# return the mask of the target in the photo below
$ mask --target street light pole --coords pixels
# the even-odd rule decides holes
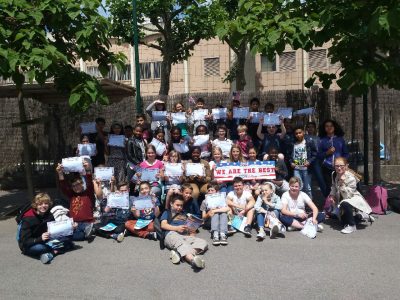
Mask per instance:
[[[137,19],[137,5],[136,0],[132,0],[133,8],[133,32],[134,36],[133,38],[135,57],[134,55],[135,63],[135,70],[136,92],[136,111],[139,113],[143,113],[143,105],[141,97],[140,88],[140,75],[139,54],[139,46],[138,48],[139,40],[139,33]]]

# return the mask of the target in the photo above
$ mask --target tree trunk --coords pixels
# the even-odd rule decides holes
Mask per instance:
[[[237,57],[236,58],[237,62],[237,66],[235,74],[236,86],[236,91],[243,91],[246,84],[245,75],[245,60],[247,44],[246,42],[243,42],[240,46],[237,53],[236,52]]]
[[[380,123],[379,102],[377,90],[377,86],[373,85],[371,88],[371,97],[372,119],[372,125],[373,129],[372,133],[373,139],[373,151],[372,155],[373,165],[373,185],[381,184],[380,161]]]
[[[170,76],[172,63],[170,59],[168,57],[164,56],[163,59],[161,66],[161,82],[160,86],[159,95],[167,96],[169,94],[170,86]]]
[[[24,167],[28,192],[28,196],[30,200],[33,199],[34,192],[33,188],[32,173],[31,163],[30,150],[30,146],[28,132],[26,122],[27,121],[24,103],[22,89],[18,89],[18,103],[19,107],[20,121],[22,124],[21,128],[23,147]]]

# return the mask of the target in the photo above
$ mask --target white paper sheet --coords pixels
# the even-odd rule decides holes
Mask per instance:
[[[233,118],[236,119],[247,119],[249,116],[249,107],[234,107],[233,110]]]
[[[175,125],[179,124],[183,124],[187,122],[186,113],[184,112],[177,112],[175,113],[171,113],[172,123]]]
[[[212,111],[213,118],[214,120],[225,119],[227,118],[227,108],[213,108]]]
[[[152,121],[166,121],[167,115],[167,111],[152,111]]]
[[[114,167],[95,167],[94,170],[94,174],[96,179],[100,179],[102,181],[110,181],[112,176],[114,175]]]
[[[264,115],[264,113],[260,112],[251,112],[249,113],[252,118],[251,119],[250,123],[260,123],[260,119],[261,121]]]
[[[207,207],[209,209],[213,209],[217,208],[226,207],[227,206],[226,201],[226,193],[216,193],[214,194],[208,194],[206,195]]]
[[[184,143],[173,143],[173,146],[174,150],[180,153],[185,153],[189,151],[189,147],[187,142],[182,142]]]
[[[314,113],[314,108],[312,107],[308,108],[307,108],[296,111],[293,114],[294,116],[299,115],[313,115]]]
[[[150,144],[154,145],[156,149],[156,153],[158,156],[162,156],[165,153],[166,149],[166,145],[161,142],[158,140],[154,138],[153,138]]]
[[[194,141],[193,146],[201,146],[205,145],[209,142],[210,138],[209,140],[209,135],[197,135],[193,136],[193,138]]]
[[[82,157],[71,157],[67,158],[63,158],[62,161],[62,165],[65,173],[69,173],[73,172],[84,173],[83,161]]]
[[[82,156],[95,156],[96,154],[96,144],[92,143],[87,143],[89,144],[78,144],[79,155]]]
[[[94,122],[85,122],[80,124],[81,132],[82,134],[86,134],[97,133],[96,123]]]
[[[186,163],[185,167],[186,169],[186,176],[205,176],[205,172],[203,164],[199,163]]]
[[[312,219],[313,218],[308,218],[302,230],[301,231],[302,234],[312,239],[316,237],[317,233],[318,224],[313,224]]]
[[[278,115],[283,116],[281,117],[291,119],[292,117],[293,112],[293,108],[289,107],[280,107],[275,113]]]
[[[125,136],[123,135],[119,135],[109,134],[108,137],[108,145],[111,146],[124,148],[125,146]]]
[[[152,169],[144,168],[146,169],[142,169],[139,171],[141,174],[140,180],[143,181],[145,181],[154,182],[159,180],[156,177],[156,176],[159,172],[159,169]]]
[[[208,115],[208,109],[197,109],[193,111],[193,119],[196,121],[204,121],[206,116]]]
[[[112,208],[118,208],[129,209],[129,193],[127,192],[122,193],[118,192],[111,192],[107,197],[107,206],[111,207]]]
[[[151,196],[143,196],[133,197],[132,195],[131,200],[132,202],[134,207],[138,210],[142,210],[152,208],[154,207],[154,204]]]
[[[182,163],[166,163],[165,166],[165,175],[171,177],[175,177],[182,176],[183,174],[183,172]]]
[[[47,226],[51,239],[63,237],[70,236],[73,234],[73,220],[74,219],[70,218],[69,219],[58,221],[47,222]]]
[[[280,117],[279,115],[270,113],[271,114],[264,114],[264,125],[279,125],[280,123]]]

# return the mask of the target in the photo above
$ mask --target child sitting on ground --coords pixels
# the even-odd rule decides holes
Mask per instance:
[[[259,231],[256,237],[260,240],[264,240],[266,235],[264,230],[265,224],[270,230],[270,237],[271,239],[275,238],[277,234],[285,232],[285,228],[279,220],[279,216],[282,206],[280,197],[275,194],[275,184],[267,182],[262,185],[261,190],[261,195],[259,195],[256,202],[254,206],[256,213],[257,224],[259,228]]]
[[[60,253],[73,248],[73,243],[68,240],[63,241],[63,248],[55,250],[47,243],[52,239],[47,228],[47,222],[54,221],[53,215],[50,212],[53,202],[47,193],[39,193],[34,198],[31,205],[31,208],[26,211],[23,215],[19,225],[18,244],[23,254],[34,257],[40,257],[41,262],[45,264],[50,263],[54,256]]]
[[[251,237],[251,225],[253,220],[254,214],[254,207],[255,201],[250,191],[244,191],[244,183],[242,177],[235,177],[233,180],[233,186],[234,190],[228,193],[226,200],[227,204],[230,208],[230,214],[234,216],[245,217],[247,218],[246,224],[243,231],[246,237]],[[233,233],[235,230],[231,228],[229,231]]]
[[[73,241],[82,241],[86,239],[90,242],[93,237],[93,223],[94,219],[93,214],[95,204],[94,189],[90,165],[87,161],[82,162],[86,172],[85,178],[86,188],[85,190],[83,181],[81,177],[76,177],[71,180],[71,184],[68,183],[64,176],[63,170],[63,166],[59,163],[56,169],[58,176],[62,193],[68,197],[70,205],[69,212],[70,210],[70,216],[77,224],[73,234]]]
[[[199,255],[203,253],[207,250],[208,246],[205,240],[195,237],[194,232],[190,232],[188,226],[186,226],[187,217],[183,212],[184,200],[182,196],[175,193],[171,198],[171,209],[163,213],[160,219],[161,223],[161,227],[165,232],[165,246],[171,250],[170,257],[172,263],[179,264],[182,258],[195,268],[202,269],[205,267],[205,260]]]
[[[197,200],[193,199],[192,195],[193,193],[193,188],[190,184],[186,183],[182,184],[181,188],[180,190],[176,187],[171,188],[168,192],[166,198],[166,202],[165,207],[166,209],[170,209],[170,199],[174,196],[172,195],[177,194],[182,195],[184,201],[183,210],[185,213],[189,213],[198,216],[200,216],[200,211],[199,206]]]
[[[225,204],[216,206],[212,205],[211,200],[206,196],[209,195],[216,194],[219,190],[219,185],[215,182],[211,182],[208,186],[207,194],[200,207],[200,209],[202,212],[202,216],[203,220],[211,219],[212,241],[213,245],[228,245],[227,239],[228,223],[227,213],[229,212],[229,207]]]
[[[153,207],[140,210],[136,209],[134,205],[132,206],[131,211],[133,215],[136,220],[128,220],[125,224],[126,229],[134,236],[135,236],[151,240],[157,240],[157,237],[154,226],[154,219],[160,215],[159,204],[160,206],[158,199],[152,194],[152,199]],[[144,181],[139,184],[139,196],[150,196],[151,187],[149,182]]]

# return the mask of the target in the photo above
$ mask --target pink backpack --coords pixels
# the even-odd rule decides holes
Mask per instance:
[[[369,191],[366,198],[367,203],[369,204],[372,210],[372,213],[381,215],[386,214],[388,204],[387,203],[387,189],[381,186],[373,186],[369,188]]]

